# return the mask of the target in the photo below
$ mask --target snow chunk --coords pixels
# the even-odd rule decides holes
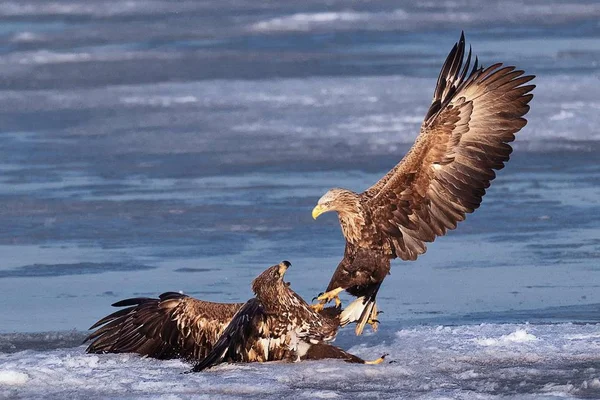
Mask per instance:
[[[567,335],[564,337],[568,340],[587,340],[600,339],[600,331],[596,333],[582,334],[577,334]]]
[[[190,95],[182,96],[159,96],[150,96],[146,97],[142,96],[129,96],[121,98],[120,101],[125,104],[132,105],[141,105],[154,106],[169,107],[173,105],[195,103],[199,100],[194,96]]]
[[[315,399],[333,399],[340,398],[341,396],[335,392],[326,390],[322,390],[320,391],[311,391],[302,393],[302,397],[305,397]]]
[[[29,376],[25,373],[9,370],[0,371],[0,385],[23,385],[29,380]]]
[[[472,369],[456,374],[455,376],[457,379],[464,380],[475,379],[479,377],[480,375]]]
[[[503,335],[498,338],[490,338],[476,339],[477,343],[483,346],[502,346],[509,345],[513,343],[521,343],[530,342],[538,340],[536,336],[527,332],[525,329],[518,328],[516,331],[511,333],[507,335]]]

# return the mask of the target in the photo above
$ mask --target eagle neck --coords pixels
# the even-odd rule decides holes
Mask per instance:
[[[287,292],[288,288],[282,283],[278,282],[275,285],[268,284],[256,289],[255,293],[258,299],[262,302],[264,306],[268,307],[271,305],[277,305],[277,307],[281,307],[286,308],[286,301],[289,296]],[[270,312],[274,310],[267,309],[267,312]]]
[[[338,216],[343,234],[347,241],[353,244],[357,244],[361,237],[362,230],[365,225],[365,220],[362,208],[357,200],[353,210],[344,210],[338,211]]]

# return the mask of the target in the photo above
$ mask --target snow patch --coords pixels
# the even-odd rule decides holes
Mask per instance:
[[[15,34],[12,38],[11,41],[15,43],[27,43],[38,42],[43,40],[43,37],[35,33],[27,31],[23,31],[25,32],[20,32]]]
[[[274,18],[256,23],[251,26],[251,30],[260,32],[269,31],[286,31],[290,30],[307,31],[313,29],[317,26],[337,22],[354,22],[367,20],[372,18],[374,14],[367,12],[341,11],[343,12],[327,12],[305,13],[298,13],[287,16]],[[403,20],[407,15],[399,10],[399,14],[403,15]]]
[[[337,30],[350,29],[359,25],[363,29],[398,29],[411,30],[423,25],[435,23],[444,25],[453,24],[480,24],[484,22],[492,22],[497,23],[501,21],[511,24],[535,20],[541,20],[559,22],[582,18],[592,18],[600,15],[600,7],[594,4],[562,4],[553,2],[549,4],[529,5],[520,5],[518,14],[514,13],[511,7],[503,7],[500,3],[481,8],[445,1],[443,8],[434,2],[436,6],[426,11],[419,7],[415,8],[400,8],[384,11],[359,11],[350,9],[335,11],[330,11],[295,13],[262,20],[249,26],[249,30],[257,32],[308,31],[326,28],[330,30]]]
[[[160,361],[129,354],[87,355],[82,347],[38,351],[30,350],[0,355],[0,361],[5,371],[1,373],[0,397],[41,398],[55,400],[74,397],[91,399],[120,398],[147,400],[161,398],[221,398],[260,397],[267,400],[285,398],[335,398],[355,399],[396,395],[406,398],[489,398],[492,393],[498,397],[525,398],[529,396],[596,397],[600,391],[600,378],[595,366],[600,357],[600,347],[596,337],[600,325],[558,324],[539,325],[531,324],[479,324],[481,325],[417,326],[396,331],[381,329],[375,338],[355,337],[351,331],[341,339],[355,343],[348,351],[366,359],[388,352],[385,364],[369,366],[348,364],[338,360],[313,361],[290,363],[225,364],[200,374],[183,374],[191,368],[189,364],[178,360]],[[520,343],[535,343],[535,345],[514,345]],[[478,340],[487,340],[484,347]]]
[[[486,338],[476,339],[477,343],[483,346],[504,346],[509,345],[515,343],[522,343],[531,342],[539,339],[534,335],[529,333],[524,329],[519,329],[507,335],[503,335],[498,338]]]
[[[135,96],[124,97],[119,100],[123,103],[130,105],[140,105],[157,106],[168,107],[177,104],[184,104],[195,103],[199,101],[195,96],[189,95],[187,96],[151,96],[147,97]]]
[[[582,388],[587,389],[600,389],[600,379],[596,378],[594,378],[589,381],[585,380],[582,385]]]
[[[29,381],[29,376],[25,373],[20,372],[11,370],[4,370],[0,372],[0,385],[14,386],[23,385]]]
[[[585,340],[596,339],[600,339],[600,332],[596,333],[586,334],[579,334],[567,335],[565,338],[568,340]]]
[[[466,371],[465,371],[455,375],[456,378],[462,380],[468,380],[477,378],[481,375],[479,374],[473,370],[468,370]]]
[[[337,393],[333,391],[309,391],[307,392],[302,393],[302,397],[304,397],[314,399],[318,398],[319,399],[334,399],[342,397]]]
[[[550,117],[550,120],[554,120],[555,121],[560,120],[564,120],[569,119],[574,117],[575,115],[574,113],[569,111],[561,110],[559,113]]]

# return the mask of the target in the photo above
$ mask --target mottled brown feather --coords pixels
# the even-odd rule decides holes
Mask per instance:
[[[314,343],[326,343],[334,340],[339,326],[339,311],[329,311],[317,313],[281,279],[277,272],[277,266],[273,266],[257,277],[252,285],[256,298],[250,299],[235,315],[215,344],[211,352],[194,366],[193,371],[201,371],[223,362],[248,362],[257,361],[261,362],[287,359],[294,360],[303,357],[299,352],[299,343],[305,343],[308,348]]]
[[[430,242],[452,229],[470,213],[479,207],[486,189],[495,177],[494,170],[502,169],[513,149],[507,144],[515,139],[515,135],[527,122],[523,117],[528,111],[534,85],[521,86],[535,78],[513,68],[495,64],[485,69],[479,68],[461,79],[456,79],[456,60],[462,61],[464,50],[464,38],[453,49],[440,75],[432,106],[439,109],[423,122],[420,134],[414,145],[401,162],[377,183],[361,195],[362,206],[371,216],[373,222],[385,233],[392,244],[391,256],[411,261],[426,250],[425,242]],[[401,205],[396,199],[405,200]]]
[[[243,303],[214,303],[195,299],[179,293],[168,292],[161,295],[159,299],[144,298],[126,299],[112,306],[130,306],[97,321],[90,329],[101,327],[88,336],[86,341],[93,340],[86,350],[91,353],[113,353],[132,352],[161,359],[179,357],[189,359],[202,359],[211,350],[223,330]]]
[[[91,353],[119,353],[130,352],[161,359],[178,357],[199,362],[196,371],[224,362],[260,362],[302,358],[303,354],[298,354],[298,343],[304,342],[309,346],[315,343],[328,343],[336,337],[341,309],[332,307],[326,308],[317,313],[283,281],[282,264],[286,269],[290,264],[285,262],[267,269],[254,280],[252,287],[257,296],[245,303],[213,303],[192,298],[182,294],[171,292],[162,294],[159,299],[143,298],[126,299],[112,305],[126,307],[103,318],[93,325],[91,329],[98,328],[86,338],[92,342],[86,350]],[[351,357],[347,360],[355,362],[356,358]]]

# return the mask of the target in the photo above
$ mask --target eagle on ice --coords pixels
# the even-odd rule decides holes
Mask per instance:
[[[196,362],[193,371],[200,371],[223,362],[261,362],[282,360],[293,361],[312,359],[335,358],[354,363],[377,364],[383,361],[383,357],[373,361],[366,361],[330,344],[335,339],[340,323],[340,307],[329,307],[317,312],[290,288],[290,284],[283,280],[285,272],[291,265],[287,260],[265,270],[252,282],[252,289],[256,296],[245,303],[216,303],[199,300],[182,294],[171,292],[162,294],[159,299],[143,298],[126,299],[112,305],[118,307],[128,307],[102,318],[89,329],[99,328],[85,339],[92,341],[87,349],[87,353],[116,353],[131,352],[160,359],[181,358]]]
[[[318,296],[319,303],[314,305],[317,311],[333,299],[340,305],[339,294],[344,290],[358,298],[342,312],[341,326],[357,321],[356,334],[361,334],[367,322],[377,329],[377,313],[376,296],[383,281],[390,271],[391,259],[414,260],[426,251],[426,244],[456,228],[457,224],[480,206],[482,199],[495,176],[494,170],[501,170],[512,151],[510,144],[515,138],[515,134],[527,124],[526,118],[535,85],[526,84],[535,77],[498,63],[485,68],[479,66],[476,58],[470,71],[471,49],[464,62],[465,42],[463,33],[448,55],[439,75],[432,102],[413,146],[399,163],[376,183],[361,194],[345,189],[331,189],[320,198],[312,213],[314,220],[324,212],[337,211],[342,232],[346,240],[344,255],[333,275],[325,292]]]

